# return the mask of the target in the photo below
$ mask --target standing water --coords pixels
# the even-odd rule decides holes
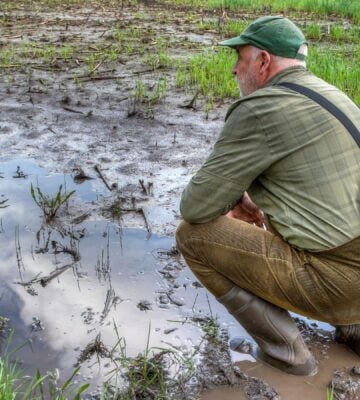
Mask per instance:
[[[13,331],[12,349],[25,345],[13,355],[21,361],[24,369],[32,375],[38,367],[42,373],[58,369],[63,380],[70,375],[77,365],[81,365],[80,380],[92,382],[92,389],[109,377],[108,373],[115,368],[109,353],[121,336],[127,356],[135,356],[146,348],[148,339],[150,347],[169,348],[191,353],[203,334],[189,317],[195,312],[209,314],[209,303],[205,291],[194,284],[195,279],[188,268],[184,269],[173,248],[174,238],[151,235],[140,229],[126,229],[118,223],[112,223],[101,218],[93,219],[85,213],[81,205],[97,201],[104,195],[94,187],[94,180],[88,180],[80,185],[75,183],[72,175],[48,175],[47,171],[27,161],[19,160],[1,163],[0,173],[0,290],[1,316],[9,319],[9,326]],[[33,197],[39,201],[38,187],[44,196],[54,197],[61,186],[68,193],[76,191],[58,211],[59,216],[48,222]],[[103,352],[94,354],[89,350],[94,343],[98,343]],[[35,190],[32,197],[31,184]]]

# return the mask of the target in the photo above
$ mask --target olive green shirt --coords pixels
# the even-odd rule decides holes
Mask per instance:
[[[315,251],[336,247],[360,236],[360,149],[350,134],[338,120],[316,102],[287,88],[273,85],[283,82],[293,82],[307,87],[323,95],[345,113],[360,131],[360,110],[345,94],[312,74],[302,67],[293,67],[280,72],[264,87],[234,103],[228,111],[224,127],[209,157],[184,190],[180,207],[183,218],[190,223],[205,223],[229,211],[241,198],[245,190],[259,207],[264,211],[275,230],[289,243],[299,248]]]

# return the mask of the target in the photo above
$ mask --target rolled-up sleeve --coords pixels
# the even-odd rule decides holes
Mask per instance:
[[[228,118],[211,154],[200,169],[192,178],[183,192],[180,205],[180,210],[183,218],[190,223],[206,223],[231,210],[251,184],[271,163],[271,156],[266,139],[259,120],[248,108],[246,103],[241,103],[233,110]]]

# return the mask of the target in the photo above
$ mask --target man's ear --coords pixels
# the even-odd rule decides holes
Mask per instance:
[[[271,58],[270,54],[266,51],[264,50],[260,52],[260,73],[264,73],[268,71],[270,66]]]

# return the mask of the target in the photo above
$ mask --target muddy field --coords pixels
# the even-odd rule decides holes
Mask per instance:
[[[5,1],[1,11],[0,122],[0,196],[1,290],[2,316],[9,319],[8,327],[15,329],[14,342],[17,346],[30,338],[33,346],[22,349],[19,355],[26,369],[32,372],[34,364],[48,370],[58,369],[62,380],[77,366],[82,366],[78,382],[91,382],[88,398],[96,398],[109,373],[119,366],[123,349],[133,359],[146,348],[172,349],[179,358],[170,360],[173,384],[168,391],[171,398],[199,398],[201,391],[217,389],[201,395],[203,399],[225,398],[232,399],[326,399],[326,387],[333,387],[336,399],[360,399],[359,359],[345,348],[332,342],[332,327],[312,321],[299,320],[299,325],[319,362],[320,372],[315,378],[290,377],[257,362],[249,355],[234,355],[227,347],[228,335],[247,335],[213,298],[195,280],[174,247],[174,232],[180,219],[178,205],[182,189],[210,151],[222,126],[225,113],[232,99],[211,101],[195,87],[178,88],[176,82],[177,66],[207,47],[216,51],[216,44],[223,36],[220,28],[224,18],[252,19],[253,15],[180,9],[144,1],[133,7],[123,3],[111,8],[99,5],[58,9],[44,6],[37,8]],[[31,183],[42,192],[55,195],[61,185],[74,192],[53,221],[46,221],[30,192]],[[139,398],[161,398],[155,385],[144,392],[136,392]],[[199,29],[207,21],[219,29]],[[112,347],[120,337],[126,340],[112,352]]]

